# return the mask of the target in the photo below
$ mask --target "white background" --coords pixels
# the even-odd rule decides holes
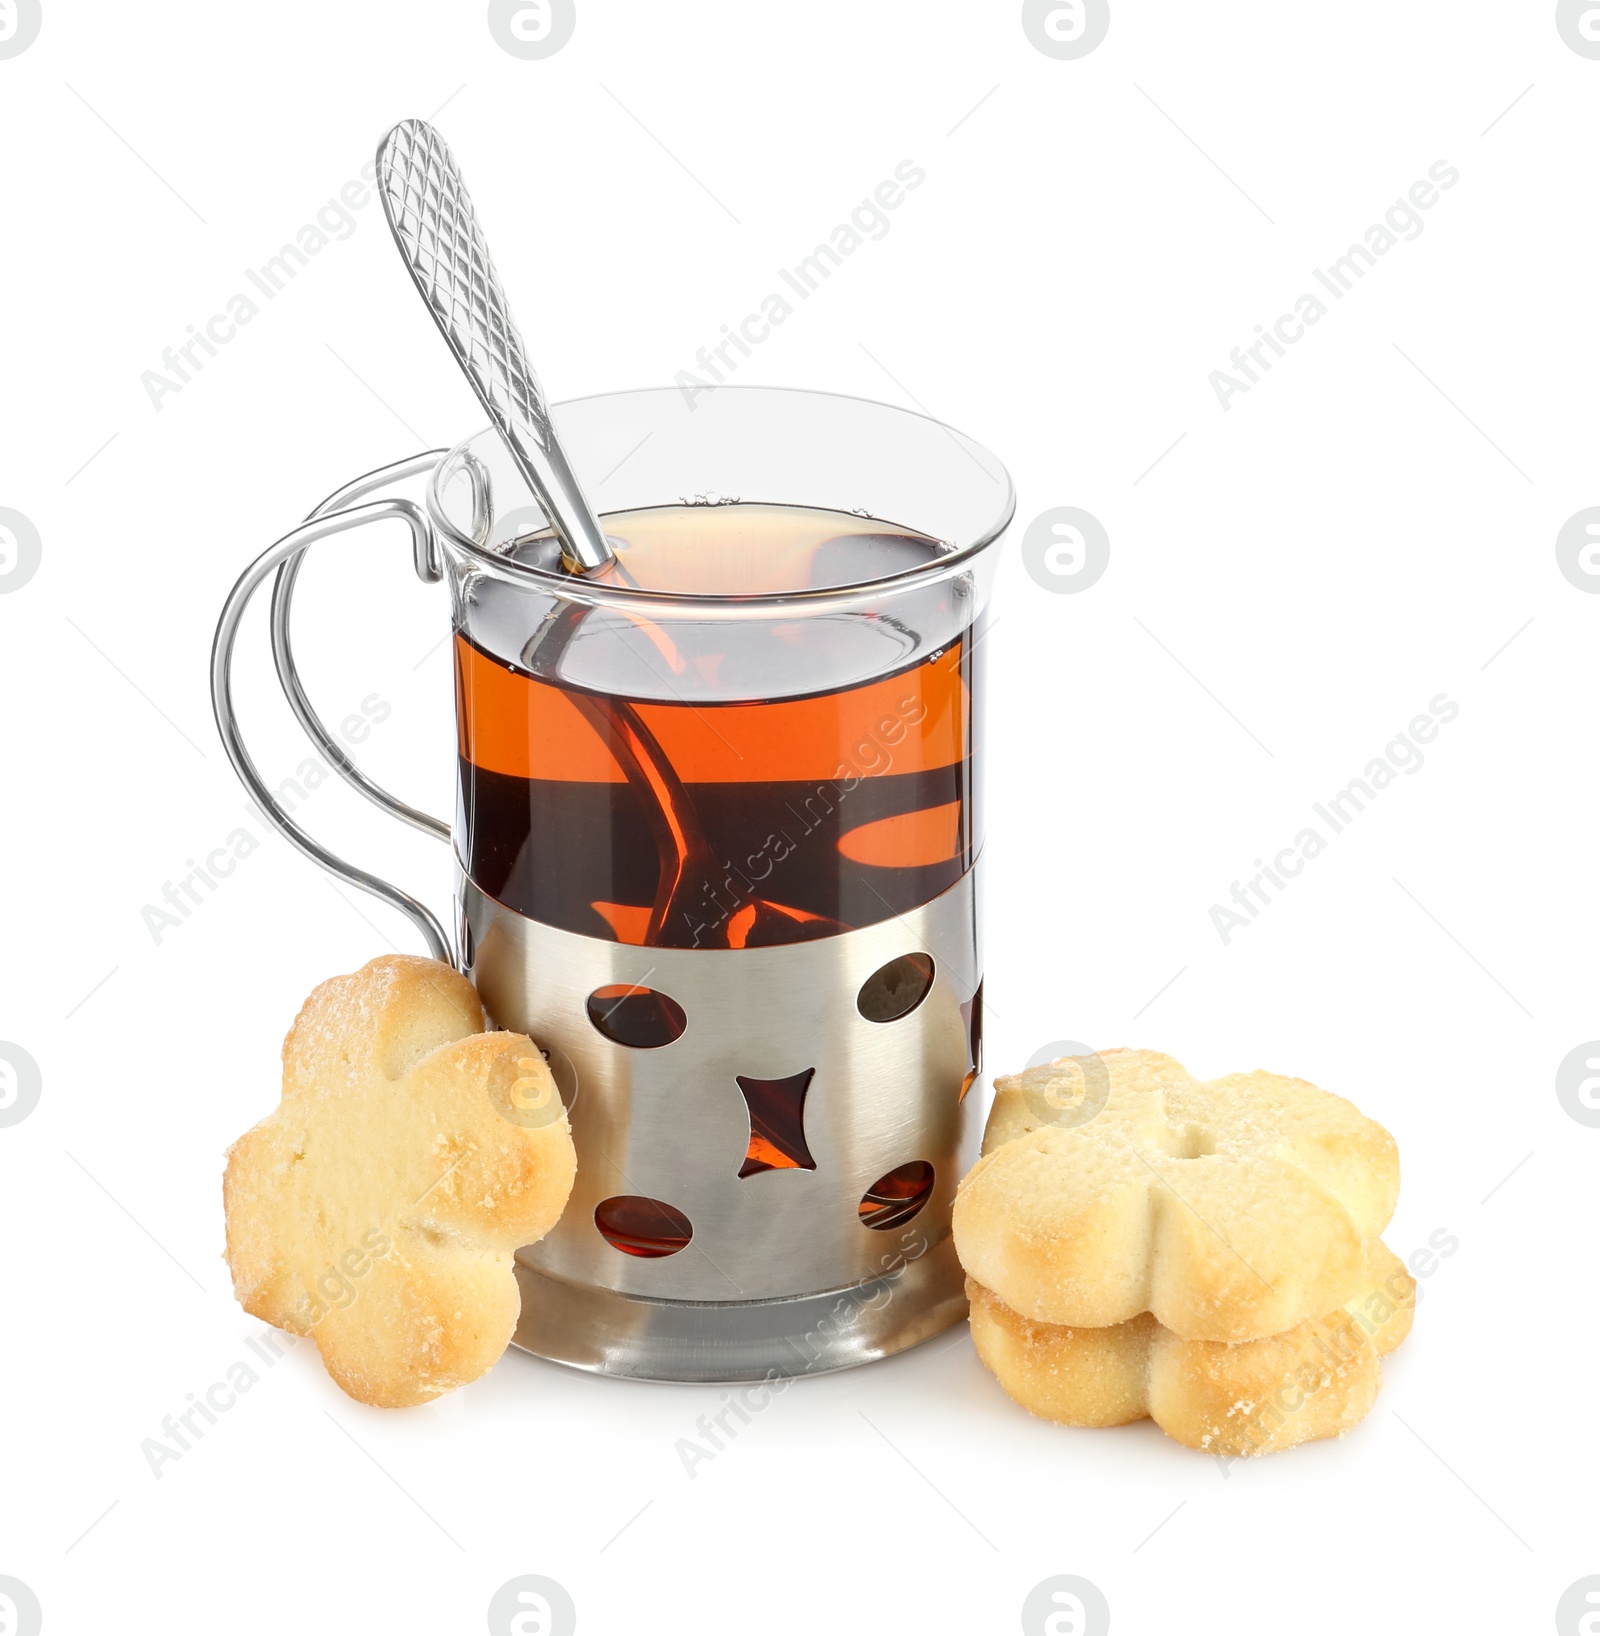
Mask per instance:
[[[490,37],[482,6],[46,2],[37,43],[0,67],[0,501],[38,527],[43,566],[0,600],[4,950],[0,1032],[40,1063],[42,1101],[0,1137],[0,1571],[33,1587],[50,1630],[476,1630],[508,1577],[541,1572],[569,1589],[583,1630],[1016,1630],[1026,1592],[1057,1572],[1093,1580],[1120,1631],[1546,1630],[1568,1585],[1598,1572],[1592,1219],[1600,1139],[1557,1102],[1557,1064],[1600,1030],[1595,998],[1594,739],[1600,605],[1557,571],[1556,532],[1600,495],[1595,465],[1600,67],[1563,43],[1550,5],[1118,1],[1106,43],[1075,62],[1036,51],[1013,4],[582,0],[572,42],[548,61],[517,61]],[[375,203],[158,412],[140,382],[357,172],[391,122],[432,112],[460,157],[551,396],[670,382],[906,158],[929,180],[737,376],[920,404],[994,448],[1015,474],[1021,510],[996,593],[989,721],[989,1067],[1008,1070],[1053,1039],[1162,1048],[1202,1075],[1267,1066],[1343,1092],[1396,1133],[1406,1181],[1388,1243],[1403,1255],[1452,1234],[1373,1416],[1348,1437],[1224,1471],[1149,1426],[1073,1432],[1030,1419],[982,1371],[963,1329],[885,1365],[798,1385],[689,1480],[674,1449],[717,1392],[594,1381],[513,1353],[482,1382],[428,1409],[386,1414],[346,1401],[302,1346],[157,1480],[139,1445],[249,1352],[220,1254],[222,1150],[276,1103],[279,1040],[307,990],[415,934],[270,840],[158,945],[141,910],[241,825],[261,835],[215,739],[204,681],[214,616],[242,565],[347,477],[473,430],[481,419],[405,278]],[[444,593],[415,583],[399,535],[332,552],[307,574],[301,642],[312,691],[335,717],[377,692],[394,712],[360,751],[379,779],[446,813],[452,772]],[[1207,379],[1441,159],[1461,181],[1260,384],[1223,411]],[[1442,692],[1459,719],[1227,947],[1208,914]],[[448,859],[332,784],[303,810],[320,834],[443,901]],[[1062,504],[1092,511],[1111,536],[1110,569],[1082,595],[1051,595],[1023,570],[1019,525]],[[304,756],[268,677],[262,622],[241,649],[245,724],[277,777]]]

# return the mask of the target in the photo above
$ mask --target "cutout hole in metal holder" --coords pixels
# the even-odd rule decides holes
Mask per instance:
[[[653,1259],[675,1255],[687,1246],[694,1233],[687,1215],[664,1201],[633,1195],[623,1195],[605,1199],[595,1208],[594,1217],[597,1228],[611,1246],[631,1256]]]
[[[935,1179],[935,1170],[931,1163],[919,1160],[906,1163],[880,1177],[868,1190],[857,1208],[862,1225],[878,1231],[886,1231],[910,1221],[921,1211],[931,1195]]]
[[[682,1007],[669,996],[646,987],[627,984],[609,984],[590,993],[586,1005],[588,1016],[595,1029],[613,1042],[632,1049],[659,1049],[679,1039],[687,1028],[687,1017]]]
[[[750,1121],[750,1135],[746,1155],[738,1174],[742,1178],[777,1169],[816,1170],[816,1162],[807,1145],[803,1127],[805,1102],[816,1069],[810,1067],[797,1074],[779,1079],[760,1079],[737,1075],[737,1082],[745,1100]]]
[[[872,974],[862,986],[857,997],[857,1010],[867,1021],[882,1024],[897,1021],[913,1012],[925,1000],[933,985],[935,970],[933,958],[925,953],[912,953],[887,963]]]

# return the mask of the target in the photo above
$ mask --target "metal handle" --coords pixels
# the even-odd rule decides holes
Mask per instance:
[[[457,966],[450,941],[434,914],[421,901],[331,853],[291,819],[260,775],[240,735],[232,694],[232,660],[239,626],[247,604],[270,573],[278,573],[272,608],[272,638],[276,669],[293,711],[308,736],[340,775],[375,806],[448,843],[450,826],[399,801],[362,773],[320,719],[304,691],[294,660],[288,629],[293,593],[306,550],[320,540],[392,517],[405,522],[411,531],[415,572],[427,584],[443,578],[443,560],[426,514],[410,500],[390,499],[355,505],[351,502],[399,480],[433,469],[446,451],[434,450],[371,472],[335,492],[312,512],[307,522],[272,545],[248,567],[230,592],[218,623],[211,660],[211,691],[218,730],[233,768],[265,819],[304,855],[330,873],[389,904],[413,920],[435,959]]]

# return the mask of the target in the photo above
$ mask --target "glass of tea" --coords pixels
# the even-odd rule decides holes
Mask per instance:
[[[517,1343],[548,1358],[603,1373],[672,1380],[756,1380],[841,1367],[899,1351],[958,1321],[965,1309],[948,1227],[954,1187],[976,1151],[982,1007],[977,886],[982,837],[984,619],[1000,542],[1015,509],[1008,473],[981,445],[930,418],[869,401],[807,391],[725,387],[687,399],[675,388],[609,394],[555,406],[556,426],[615,552],[615,565],[592,577],[566,573],[546,517],[496,436],[484,431],[436,462],[414,528],[419,568],[451,585],[457,722],[456,955],[497,1025],[529,1033],[551,1060],[579,1151],[579,1179],[559,1227],[518,1258],[525,1306]]]

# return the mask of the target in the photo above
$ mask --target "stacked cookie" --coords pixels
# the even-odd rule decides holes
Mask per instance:
[[[1076,1426],[1112,1426],[1148,1416],[1179,1442],[1220,1455],[1253,1455],[1344,1432],[1366,1416],[1382,1381],[1379,1359],[1403,1339],[1411,1324],[1415,1283],[1378,1238],[1392,1216],[1400,1180],[1393,1137],[1346,1101],[1303,1081],[1258,1072],[1199,1083],[1169,1056],[1121,1049],[999,1077],[981,1159],[962,1184],[955,1206],[955,1244],[968,1278],[972,1331],[979,1354],[1014,1399],[1041,1417]]]

